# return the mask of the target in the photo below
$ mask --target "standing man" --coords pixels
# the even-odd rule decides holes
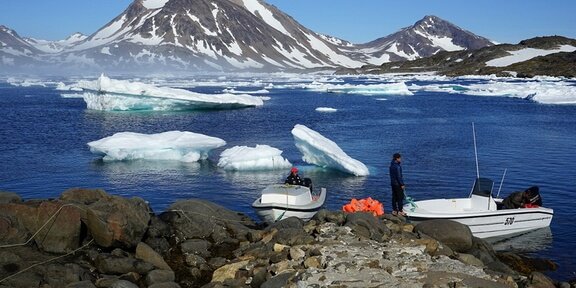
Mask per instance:
[[[406,216],[406,214],[403,210],[403,200],[405,196],[404,193],[405,184],[404,183],[401,164],[401,156],[399,153],[395,153],[391,162],[389,170],[390,174],[391,183],[392,191],[392,203],[393,215],[398,216],[396,215]]]

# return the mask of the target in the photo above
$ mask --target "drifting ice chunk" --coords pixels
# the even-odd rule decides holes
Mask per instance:
[[[162,87],[157,87],[153,85],[142,83],[111,79],[102,75],[95,81],[81,81],[76,85],[85,91],[84,95],[84,99],[87,104],[88,109],[99,110],[177,110],[204,109],[226,109],[259,106],[263,106],[263,101],[261,98],[245,94],[238,95],[230,94],[205,94],[197,93],[182,89]]]
[[[227,149],[221,153],[219,163],[218,161],[218,166],[226,170],[239,170],[252,171],[261,170],[284,169],[289,168],[292,166],[290,162],[282,157],[281,155],[283,151],[267,145],[255,145],[257,147],[237,146]]]
[[[155,160],[172,160],[186,162],[194,162],[208,158],[208,154],[211,150],[226,145],[225,141],[221,139],[191,132],[171,131],[155,134],[145,134],[129,132],[121,132],[105,138],[95,141],[89,142],[90,151],[96,154],[103,155],[103,160],[109,161],[118,160],[134,160],[138,159]]]
[[[337,109],[328,107],[319,107],[315,109],[315,111],[320,112],[326,112],[328,113],[333,112],[337,112]]]
[[[404,82],[399,82],[397,83],[367,84],[358,85],[350,84],[328,84],[314,83],[308,86],[308,89],[315,91],[325,91],[331,93],[353,94],[372,95],[413,95]]]
[[[303,155],[303,161],[320,166],[334,169],[353,174],[357,176],[365,176],[369,175],[369,170],[363,163],[350,157],[334,142],[326,138],[317,132],[303,125],[297,124],[291,131],[294,137],[296,146]]]

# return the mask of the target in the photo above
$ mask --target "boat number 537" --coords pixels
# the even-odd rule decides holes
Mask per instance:
[[[512,225],[514,222],[514,217],[508,217],[510,218],[506,218],[504,225]]]

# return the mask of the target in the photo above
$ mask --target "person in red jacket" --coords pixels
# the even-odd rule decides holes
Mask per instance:
[[[285,183],[285,184],[298,185],[302,185],[304,184],[303,180],[299,177],[298,173],[298,169],[295,167],[294,166],[291,170],[290,175],[286,178]]]

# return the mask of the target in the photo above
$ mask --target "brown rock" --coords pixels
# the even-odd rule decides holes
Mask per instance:
[[[145,201],[138,197],[127,199],[121,197],[108,195],[89,205],[87,210],[86,221],[89,231],[98,245],[105,247],[120,246],[129,248],[135,246],[140,243],[147,229],[150,219],[149,208]]]
[[[109,196],[104,190],[100,189],[92,189],[76,188],[72,188],[63,192],[60,196],[60,200],[68,202],[72,202],[80,204],[89,205]]]
[[[35,237],[35,241],[39,248],[47,252],[56,253],[65,253],[78,249],[81,241],[80,237],[81,229],[81,211],[78,207],[71,205],[67,205],[60,202],[42,202],[37,210],[37,216],[39,221],[38,225],[41,229],[39,234]],[[43,223],[40,221],[48,221]]]
[[[22,202],[22,201],[21,197],[17,194],[12,192],[8,192],[0,191],[0,203],[6,204],[9,203],[18,203]]]
[[[242,261],[225,265],[221,267],[214,271],[212,278],[212,282],[223,282],[227,279],[234,279],[238,271],[246,266],[249,262],[248,260],[244,260],[246,261]]]
[[[420,222],[414,227],[414,231],[418,233],[423,233],[441,242],[457,252],[468,252],[472,247],[473,240],[472,239],[473,236],[468,226],[451,220],[436,219]]]
[[[172,271],[171,267],[165,261],[162,256],[145,243],[141,242],[137,244],[136,250],[135,257],[144,261],[152,264],[159,269],[164,270]]]

